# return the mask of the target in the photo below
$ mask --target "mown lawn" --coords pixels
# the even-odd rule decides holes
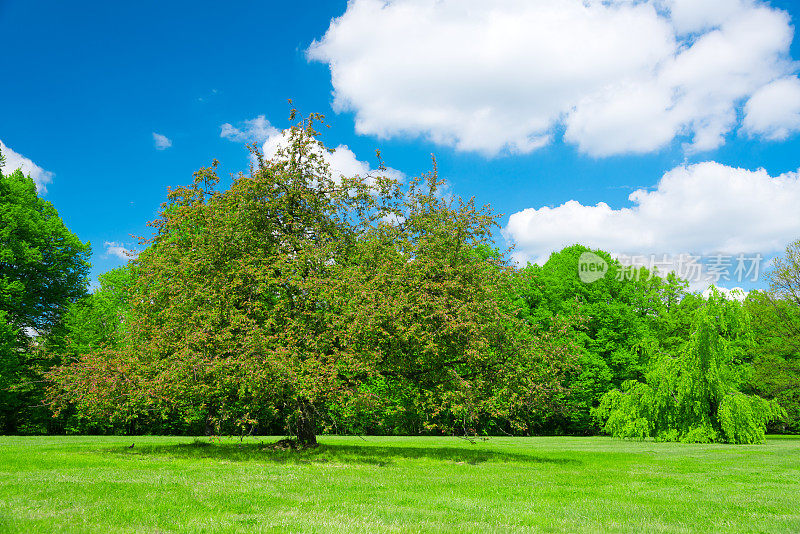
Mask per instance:
[[[691,445],[620,441],[607,438],[496,438],[474,444],[455,438],[401,437],[327,437],[322,437],[319,449],[300,452],[270,450],[257,439],[209,444],[207,439],[164,437],[0,437],[0,532],[482,532],[555,531],[690,532],[800,532],[800,438],[773,437],[759,446]]]

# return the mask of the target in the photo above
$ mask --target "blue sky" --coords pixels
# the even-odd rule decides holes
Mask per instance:
[[[190,182],[193,171],[217,157],[224,175],[247,167],[243,138],[266,142],[287,124],[289,97],[302,112],[324,112],[332,126],[324,135],[329,146],[343,145],[340,160],[374,165],[374,151],[379,147],[388,165],[410,176],[429,169],[432,152],[453,193],[491,204],[502,216],[498,242],[513,241],[520,261],[544,259],[551,250],[579,241],[624,255],[744,253],[770,257],[800,234],[800,186],[796,173],[800,164],[800,81],[796,76],[800,49],[792,27],[800,17],[800,6],[791,1],[705,0],[588,1],[564,0],[478,2],[473,0],[313,2],[77,2],[0,0],[0,42],[4,75],[0,90],[0,138],[10,159],[38,177],[69,228],[93,244],[93,277],[124,262],[113,252],[135,246],[133,235],[149,235],[145,223],[154,218],[169,186]],[[722,283],[756,288],[764,283]],[[263,115],[260,131],[251,121]]]

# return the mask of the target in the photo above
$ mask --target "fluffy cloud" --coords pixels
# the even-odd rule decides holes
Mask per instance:
[[[735,17],[745,8],[753,4],[744,0],[671,0],[662,3],[670,11],[670,17],[677,32],[681,34],[687,34],[705,31]]]
[[[345,176],[349,177],[357,175],[365,177],[375,173],[377,169],[372,169],[368,163],[357,159],[356,155],[345,145],[339,145],[331,152],[321,150],[317,152],[328,165],[333,177]],[[269,159],[274,158],[280,149],[288,145],[287,139],[283,132],[277,132],[265,141],[262,148],[264,155]],[[403,180],[404,174],[396,169],[389,168],[381,173],[399,180]]]
[[[164,150],[172,146],[172,140],[165,136],[164,135],[153,132],[152,136],[153,136],[154,145],[157,150]]]
[[[355,111],[357,132],[381,137],[422,135],[437,143],[491,155],[503,151],[528,152],[547,144],[562,126],[565,140],[594,156],[658,150],[677,138],[685,140],[689,151],[711,150],[724,142],[724,136],[737,127],[737,115],[743,102],[767,85],[794,72],[788,50],[794,34],[787,14],[755,0],[500,0],[351,0],[344,15],[333,20],[325,35],[309,47],[308,58],[330,65],[335,109]]]
[[[267,160],[275,158],[280,150],[289,146],[286,132],[275,128],[261,115],[253,119],[244,121],[241,128],[237,128],[228,123],[222,125],[220,137],[235,141],[263,142],[262,151]],[[318,153],[329,167],[333,177],[359,175],[365,177],[378,172],[366,162],[357,159],[356,155],[345,145],[339,145],[331,152],[319,149]],[[381,174],[400,180],[404,179],[404,174],[396,169],[388,168]]]
[[[245,142],[250,143],[255,142],[262,143],[272,136],[275,136],[281,132],[271,125],[264,115],[260,115],[253,119],[245,120],[238,128],[229,123],[225,123],[221,127],[220,137],[224,138],[237,142]]]
[[[136,258],[139,253],[137,250],[124,247],[123,243],[106,241],[104,244],[107,256],[113,256],[125,261]]]
[[[664,175],[654,190],[639,189],[629,196],[632,206],[614,209],[602,202],[590,207],[571,200],[557,207],[529,208],[511,215],[504,231],[507,238],[516,243],[518,260],[543,261],[552,252],[570,244],[579,243],[592,247],[629,255],[694,253],[699,254],[776,253],[800,235],[800,175],[792,171],[772,178],[763,168],[755,171],[729,167],[713,161],[675,168]]]
[[[30,175],[34,181],[38,192],[43,194],[47,192],[46,185],[52,181],[54,174],[41,168],[31,160],[14,151],[0,140],[0,151],[5,158],[5,163],[2,171],[8,174],[20,168],[25,175]]]
[[[783,140],[793,133],[800,130],[800,80],[796,77],[787,77],[773,82],[761,88],[750,98],[745,107],[744,130],[751,134],[760,135],[773,140]]]

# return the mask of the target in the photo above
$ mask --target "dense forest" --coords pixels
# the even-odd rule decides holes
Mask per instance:
[[[577,244],[552,254],[544,264],[519,267],[492,241],[499,216],[489,208],[445,193],[436,171],[403,182],[386,176],[334,176],[324,162],[317,127],[322,117],[313,115],[286,131],[286,146],[269,161],[253,145],[250,172],[237,175],[228,189],[220,190],[215,163],[198,171],[189,185],[170,190],[141,253],[124,266],[99,276],[99,287],[88,292],[90,247],[67,229],[53,206],[38,196],[33,181],[18,170],[0,168],[0,432],[16,434],[290,434],[303,444],[313,444],[317,433],[478,435],[597,434],[687,442],[758,443],[767,431],[800,432],[800,240],[772,263],[769,290],[751,291],[742,302],[714,291],[705,298],[674,274],[638,269],[636,276],[623,276],[624,267],[606,251],[591,250],[608,264],[606,275],[588,284],[579,278],[578,263],[588,248]]]

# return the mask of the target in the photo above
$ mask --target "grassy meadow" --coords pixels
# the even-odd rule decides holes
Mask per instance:
[[[770,437],[765,445],[733,446],[620,441],[602,437],[493,438],[473,444],[457,438],[415,437],[353,437],[323,436],[317,449],[302,451],[274,450],[266,445],[277,438],[224,439],[210,443],[207,438],[154,437],[0,437],[0,531],[5,532],[467,532],[800,532],[800,438]]]

